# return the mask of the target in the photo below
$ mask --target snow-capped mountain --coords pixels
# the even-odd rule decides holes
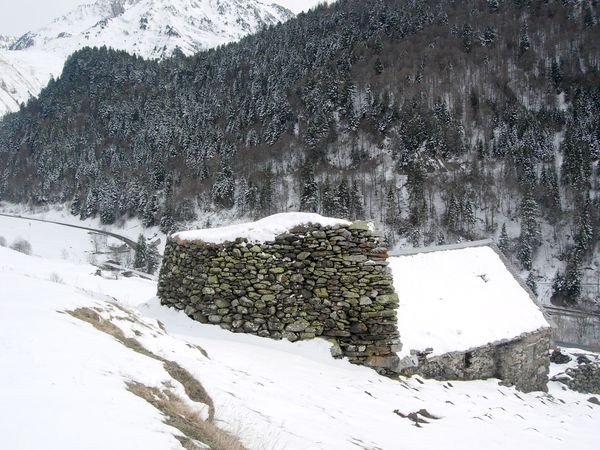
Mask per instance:
[[[85,46],[106,46],[127,51],[148,58],[162,58],[171,56],[177,48],[187,55],[240,39],[246,35],[254,33],[267,26],[290,19],[294,14],[278,4],[267,4],[257,0],[97,0],[96,2],[80,6],[69,13],[54,20],[48,25],[36,31],[30,31],[17,38],[0,37],[0,116],[8,112],[17,110],[20,103],[37,94],[52,76],[58,76],[67,56]]]

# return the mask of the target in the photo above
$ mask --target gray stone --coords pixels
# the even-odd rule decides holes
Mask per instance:
[[[310,325],[310,324],[307,320],[303,319],[299,319],[286,327],[286,331],[295,332],[301,332],[307,329]]]

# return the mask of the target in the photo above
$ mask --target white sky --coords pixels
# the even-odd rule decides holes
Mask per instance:
[[[95,0],[0,0],[0,35],[13,35],[18,36],[28,31],[37,29],[45,25],[55,18],[69,11],[80,4],[93,3]],[[296,13],[309,9],[324,0],[261,0],[265,3],[277,3],[286,7]]]

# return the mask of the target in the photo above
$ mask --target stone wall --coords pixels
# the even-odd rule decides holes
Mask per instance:
[[[470,380],[492,378],[498,378],[522,391],[528,392],[541,390],[546,391],[549,371],[549,360],[548,353],[550,346],[551,330],[547,328],[526,334],[506,342],[491,344],[473,349],[467,352],[454,352],[431,357],[424,353],[415,355],[418,361],[417,365],[402,370],[403,375],[410,375],[419,374],[425,377],[441,380]]]
[[[169,238],[159,278],[158,294],[162,304],[184,310],[187,315],[203,323],[212,323],[234,332],[243,332],[276,339],[286,338],[291,341],[324,337],[334,341],[333,356],[346,356],[351,362],[369,366],[384,374],[392,374],[398,371],[398,359],[395,353],[400,350],[396,316],[398,301],[387,261],[387,251],[381,237],[371,232],[365,223],[357,222],[347,226],[322,227],[318,225],[305,225],[278,236],[271,242],[252,244],[242,239],[217,245]]]

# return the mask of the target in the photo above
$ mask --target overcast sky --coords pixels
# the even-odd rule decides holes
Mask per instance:
[[[79,4],[93,3],[95,0],[0,0],[0,34],[7,35],[19,35],[31,30],[34,30],[43,26],[55,18],[69,11]],[[265,3],[278,3],[288,8],[296,13],[310,8],[323,0],[261,0]]]

